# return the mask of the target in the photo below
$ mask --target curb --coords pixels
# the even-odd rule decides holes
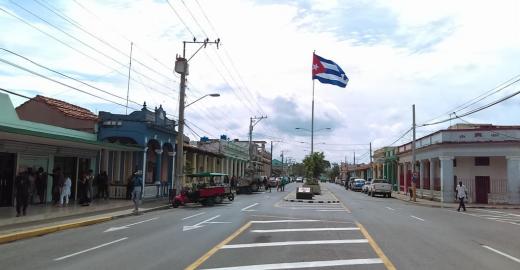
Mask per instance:
[[[56,232],[80,227],[92,225],[105,222],[116,219],[136,215],[132,213],[127,213],[129,214],[124,214],[111,216],[107,216],[91,219],[63,224],[44,227],[18,232],[11,233],[3,235],[0,235],[0,245],[11,242],[44,235]],[[158,210],[167,209],[171,207],[168,204],[163,206],[155,207],[140,211],[140,213],[146,213]]]

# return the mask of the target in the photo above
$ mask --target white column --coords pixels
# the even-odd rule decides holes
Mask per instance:
[[[208,156],[206,155],[204,155],[202,156],[203,160],[203,171],[206,172],[208,171]]]
[[[453,162],[453,157],[441,156],[443,157],[439,157],[441,164],[441,176],[440,174],[441,182],[441,202],[453,202],[454,200],[453,181],[454,177]]]
[[[226,161],[227,169],[227,173],[230,177],[234,176],[232,174],[231,165],[232,167],[232,162],[230,158],[227,158]]]
[[[507,181],[508,203],[511,204],[520,204],[520,156],[506,156],[507,164]]]
[[[423,160],[419,160],[419,179],[420,197],[423,198],[424,196],[424,191],[423,193],[424,185],[424,162]]]
[[[430,158],[429,161],[429,167],[430,185],[430,195],[432,199],[434,198],[435,180],[435,160],[432,158]]]
[[[220,171],[221,173],[225,173],[224,168],[224,164],[225,158],[221,158],[220,161]]]
[[[212,170],[213,172],[217,172],[217,159],[216,157],[212,157],[213,163]]]

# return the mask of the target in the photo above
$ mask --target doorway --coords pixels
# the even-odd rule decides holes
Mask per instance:
[[[490,177],[488,176],[477,176],[475,177],[476,197],[476,202],[479,203],[487,204],[488,202],[488,194],[490,191]]]
[[[7,153],[0,153],[0,207],[4,207],[13,206],[13,188],[14,180],[15,158],[15,154]]]

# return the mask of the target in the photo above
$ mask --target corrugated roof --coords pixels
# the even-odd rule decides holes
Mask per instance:
[[[64,114],[71,117],[78,119],[89,120],[98,120],[98,116],[93,113],[89,110],[79,106],[68,103],[64,101],[43,96],[38,95],[32,100],[43,102],[52,107],[58,110]]]

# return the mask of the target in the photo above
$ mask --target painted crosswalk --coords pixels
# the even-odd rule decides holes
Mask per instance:
[[[461,214],[473,216],[479,218],[490,220],[503,223],[520,226],[520,214],[515,212],[510,212],[494,210],[484,209],[480,209],[476,208],[478,209],[472,209],[472,211],[470,212],[460,212]]]
[[[380,256],[380,250],[374,250],[371,237],[365,235],[359,226],[352,222],[344,222],[310,219],[274,219],[265,218],[251,221],[208,254],[204,255],[200,260],[186,269],[225,270],[236,270],[249,269],[258,270],[281,269],[346,269],[347,265],[349,269],[396,269],[388,266],[384,256]]]

